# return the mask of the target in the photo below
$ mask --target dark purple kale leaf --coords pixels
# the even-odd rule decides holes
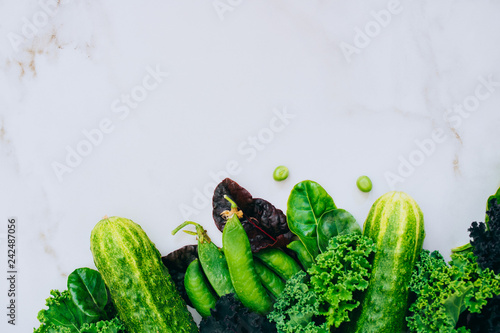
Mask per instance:
[[[293,235],[288,226],[285,214],[266,200],[258,198],[253,198],[251,194],[237,183],[227,177],[215,188],[213,199],[213,216],[216,226],[222,232],[227,220],[220,215],[225,211],[231,210],[231,205],[224,197],[225,194],[237,204],[239,209],[243,212],[243,216],[240,220],[249,238],[251,246],[252,252],[257,252],[265,248],[276,247],[285,247],[291,240]]]
[[[479,266],[483,269],[489,268],[495,272],[495,274],[500,274],[500,205],[494,197],[489,204],[489,210],[486,212],[489,219],[488,227],[484,222],[473,222],[468,230],[470,231],[471,244],[473,247],[473,252],[477,259]]]
[[[187,245],[183,247],[176,250],[161,258],[163,263],[167,268],[175,284],[177,290],[186,303],[190,306],[193,307],[193,306],[187,295],[184,284],[184,278],[187,268],[192,261],[198,257],[197,245]]]
[[[209,317],[203,318],[200,324],[200,333],[273,333],[277,332],[275,325],[268,321],[266,317],[252,312],[247,308],[243,306],[241,302],[235,298],[234,294],[228,294],[218,298],[215,309],[211,309],[211,316]]]

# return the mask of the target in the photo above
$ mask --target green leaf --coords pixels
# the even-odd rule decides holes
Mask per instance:
[[[124,332],[125,328],[122,322],[117,318],[113,318],[112,320],[104,321],[100,321],[96,323],[84,324],[80,329],[82,333],[115,333]]]
[[[62,293],[56,290],[51,290],[51,297],[46,300],[47,310],[43,309],[39,312],[38,317],[39,321],[50,328],[46,331],[51,332],[50,326],[54,326],[57,327],[62,326],[70,329],[71,332],[79,332],[78,328],[85,323],[93,322],[93,318],[86,316],[76,305],[72,300],[71,296],[67,290],[63,291]]]
[[[343,235],[353,233],[362,234],[361,228],[352,215],[344,209],[335,209],[325,212],[320,218],[318,224],[318,243],[320,252],[326,251],[330,239],[338,235]]]
[[[104,281],[98,271],[88,268],[78,268],[69,275],[67,283],[68,289],[76,306],[84,313],[89,316],[98,318],[105,315],[104,308],[108,301],[108,295]]]
[[[314,262],[313,258],[311,256],[307,251],[303,243],[299,240],[294,240],[287,245],[287,248],[295,252],[299,261],[303,267],[303,268],[307,269],[311,267]]]
[[[64,326],[55,326],[51,324],[52,325],[42,325],[38,328],[34,330],[34,333],[70,333],[79,332],[75,330]]]
[[[471,291],[472,291],[473,285],[466,286],[462,284],[456,289],[458,289],[455,293],[449,296],[444,302],[444,306],[446,310],[446,314],[451,323],[450,327],[455,327],[458,321],[460,315],[466,308],[466,298]]]
[[[295,185],[290,194],[287,205],[287,218],[289,229],[301,240],[309,254],[314,258],[319,254],[319,242],[317,229],[320,217],[326,212],[337,208],[333,200],[323,187],[314,181],[306,180]]]
[[[495,194],[490,196],[487,201],[487,204],[486,211],[489,211],[492,205],[492,200],[495,199],[496,199],[497,203],[500,203],[500,187]],[[485,221],[485,222],[488,227],[489,218],[488,214],[486,214]]]

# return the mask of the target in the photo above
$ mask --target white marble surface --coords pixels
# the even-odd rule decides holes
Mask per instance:
[[[7,279],[0,278],[0,332],[28,332],[38,324],[36,317],[51,289],[65,289],[66,277],[76,267],[94,267],[89,246],[90,229],[105,215],[125,216],[141,224],[163,254],[195,241],[189,235],[170,236],[170,230],[188,218],[203,224],[220,246],[220,234],[213,225],[209,200],[202,192],[212,190],[215,180],[227,174],[256,196],[265,198],[284,210],[291,187],[303,179],[316,180],[326,188],[339,206],[348,210],[362,223],[374,199],[393,188],[413,195],[424,211],[427,235],[424,246],[448,254],[451,248],[467,242],[470,222],[484,219],[485,200],[500,186],[500,66],[500,3],[492,1],[255,1],[233,0],[201,1],[59,1],[0,1],[0,155],[2,276],[7,274],[5,242],[8,217],[17,216],[18,289],[16,326],[6,325]],[[365,196],[354,186],[357,176],[367,173],[375,184],[372,192]],[[290,178],[281,184],[272,180],[272,170],[280,163],[290,167]]]

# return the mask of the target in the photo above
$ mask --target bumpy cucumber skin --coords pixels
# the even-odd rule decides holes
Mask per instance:
[[[198,332],[198,328],[184,302],[178,293],[166,267],[162,264],[160,253],[139,225],[128,219],[116,217],[102,219],[91,232],[91,249],[95,264],[109,289],[121,319],[124,323],[129,333],[137,333]]]
[[[376,252],[373,261],[373,266],[369,286],[364,295],[358,315],[349,326],[348,332],[365,333],[393,333],[402,332],[405,324],[405,315],[408,305],[409,285],[415,262],[422,248],[423,241],[425,236],[423,214],[415,200],[405,193],[393,191],[385,194],[375,201],[364,224],[363,234],[371,238],[376,246]]]

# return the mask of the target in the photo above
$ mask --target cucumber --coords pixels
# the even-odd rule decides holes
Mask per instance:
[[[95,226],[91,233],[91,249],[95,264],[109,289],[120,318],[125,325],[128,333],[137,333],[198,332],[197,326],[187,308],[186,304],[178,293],[166,267],[162,264],[160,253],[139,225],[128,219],[117,217],[106,217]]]
[[[372,271],[368,287],[363,296],[359,310],[355,314],[353,319],[349,325],[347,332],[366,333],[401,333],[405,324],[405,314],[408,307],[409,285],[414,266],[420,252],[425,235],[423,213],[413,198],[402,192],[393,191],[385,194],[375,201],[364,224],[363,235],[372,239],[376,247],[376,251],[372,263]]]

